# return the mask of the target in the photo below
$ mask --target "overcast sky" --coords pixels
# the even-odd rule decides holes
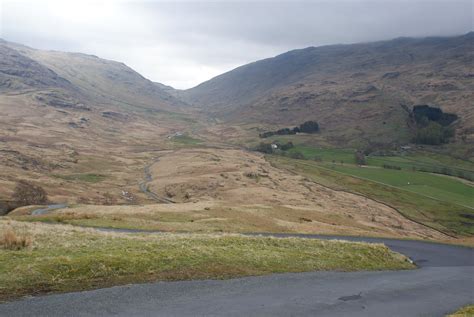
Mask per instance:
[[[389,39],[402,36],[452,35],[466,33],[473,30],[474,0],[373,0],[369,1],[347,0],[305,1],[155,1],[115,0],[111,1],[63,0],[52,1],[30,0],[0,0],[0,37],[37,48],[81,52],[123,62],[151,80],[170,85],[176,88],[189,88],[214,76],[246,63],[279,54],[292,49],[329,44],[344,43]]]

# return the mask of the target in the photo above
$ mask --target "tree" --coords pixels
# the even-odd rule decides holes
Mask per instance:
[[[302,124],[301,124],[299,128],[300,132],[307,133],[314,133],[319,132],[319,124],[315,121],[307,121]]]
[[[355,152],[355,160],[358,165],[366,165],[366,161],[364,152],[362,151],[359,151]]]
[[[268,132],[264,132],[259,134],[260,139],[261,138],[265,138],[275,135],[275,132],[270,131]]]
[[[282,128],[284,129],[280,129],[276,131],[276,134],[279,135],[289,135],[297,133],[292,130],[293,129],[286,128]]]
[[[262,142],[255,148],[255,150],[263,153],[270,154],[273,152],[273,148],[272,148],[271,144]]]
[[[17,182],[17,184],[13,193],[12,198],[18,205],[22,206],[40,204],[44,204],[48,203],[47,193],[41,186],[35,185],[33,183],[23,180]]]
[[[282,151],[286,151],[294,147],[293,143],[291,141],[287,142],[287,143],[280,146],[280,148]]]
[[[433,145],[438,145],[444,143],[448,143],[450,138],[454,136],[454,129],[451,127],[444,127],[437,123],[432,121],[431,121],[424,127],[418,128],[416,133],[415,140],[416,143],[426,144]]]

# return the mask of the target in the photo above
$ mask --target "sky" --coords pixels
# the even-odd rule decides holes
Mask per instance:
[[[149,79],[181,89],[190,88],[217,75],[244,64],[283,53],[289,50],[311,46],[384,40],[404,36],[414,37],[464,34],[474,29],[474,0],[382,0],[270,1],[266,0],[254,1],[208,1],[94,0],[0,0],[0,38],[41,49],[88,53],[104,58],[123,62]]]

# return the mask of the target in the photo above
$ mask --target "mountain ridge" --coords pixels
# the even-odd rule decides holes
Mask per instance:
[[[147,108],[173,110],[173,107],[183,107],[185,104],[146,78],[129,67],[125,63],[100,58],[94,55],[74,52],[64,52],[53,50],[37,50],[21,44],[0,40],[0,47],[3,51],[15,52],[17,56],[33,61],[71,84],[67,87],[59,87],[79,94],[88,101],[103,104],[112,104],[117,103],[142,105]]]
[[[331,45],[294,50],[242,66],[213,78],[179,94],[185,101],[199,107],[209,114],[227,122],[242,124],[251,122],[265,126],[279,126],[300,124],[307,117],[320,121],[323,131],[339,145],[372,139],[376,142],[389,143],[393,142],[404,143],[411,141],[406,108],[418,104],[429,104],[441,107],[444,111],[457,113],[461,119],[457,127],[458,135],[474,140],[474,111],[470,101],[474,89],[472,63],[474,56],[474,33],[470,32],[460,36],[444,37],[407,38],[365,43]],[[384,136],[378,136],[370,130],[375,130]],[[342,129],[349,129],[351,133],[343,133]],[[367,120],[372,116],[375,120]]]

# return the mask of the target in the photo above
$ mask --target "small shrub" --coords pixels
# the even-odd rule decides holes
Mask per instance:
[[[116,203],[116,199],[113,195],[108,192],[107,192],[103,194],[103,204],[106,205],[115,205]]]
[[[283,144],[279,146],[282,151],[286,151],[294,147],[293,143],[290,141],[285,144]]]
[[[391,165],[387,164],[383,164],[383,168],[388,169],[400,170],[403,169],[399,166]]]
[[[47,204],[48,200],[46,192],[42,187],[34,184],[27,181],[22,180],[17,183],[13,193],[12,198],[19,206],[23,206],[41,204]]]
[[[253,172],[248,172],[244,174],[247,177],[253,179],[257,179],[259,175],[257,173]]]
[[[10,250],[20,250],[30,246],[32,242],[31,238],[23,235],[17,235],[13,229],[9,228],[8,227],[0,238],[0,247]]]
[[[296,151],[296,152],[291,153],[290,157],[294,159],[305,159],[305,155],[304,157],[303,153],[299,152]]]

